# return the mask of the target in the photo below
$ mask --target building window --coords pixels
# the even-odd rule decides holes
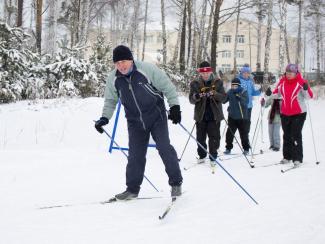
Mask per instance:
[[[231,43],[231,36],[229,35],[223,35],[223,43]]]
[[[223,73],[230,71],[231,71],[231,65],[229,64],[222,64],[221,67],[222,72],[225,72]]]
[[[222,58],[231,58],[231,51],[227,50],[225,50],[221,52],[222,54]]]
[[[244,50],[237,50],[236,57],[239,58],[244,58]]]
[[[245,43],[245,39],[244,35],[237,35],[237,42],[240,43]]]

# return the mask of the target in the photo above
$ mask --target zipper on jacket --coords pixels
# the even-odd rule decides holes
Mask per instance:
[[[238,103],[240,111],[242,118],[243,120],[244,118],[242,108],[239,100]]]
[[[135,102],[135,103],[140,115],[140,120],[143,126],[144,130],[146,130],[145,124],[143,120],[142,113],[139,106],[135,96],[134,91],[132,87],[131,82],[132,74],[129,79],[126,77],[125,77],[127,80],[129,84],[129,90],[130,90]]]

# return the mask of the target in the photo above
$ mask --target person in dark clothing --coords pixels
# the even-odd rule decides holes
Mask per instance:
[[[191,82],[189,98],[190,103],[195,105],[194,114],[194,119],[196,122],[196,136],[199,143],[207,149],[206,138],[209,137],[209,152],[213,158],[217,158],[218,154],[217,151],[220,145],[220,123],[224,118],[222,107],[222,103],[226,96],[222,80],[215,77],[208,62],[204,61],[198,67],[199,78]],[[199,146],[197,150],[199,158],[198,162],[203,163],[208,153]],[[214,159],[210,158],[211,163],[214,163]]]
[[[242,147],[244,151],[243,154],[248,154],[250,148],[248,134],[247,126],[248,114],[248,109],[247,105],[248,97],[247,90],[243,89],[240,85],[240,81],[238,78],[232,79],[231,88],[227,93],[227,96],[225,102],[229,102],[228,113],[228,128],[226,134],[226,147],[225,154],[230,154],[233,147],[233,141],[235,134],[238,128],[240,136]]]
[[[166,74],[156,66],[148,63],[134,61],[130,50],[127,46],[119,45],[113,51],[113,59],[116,69],[111,72],[106,80],[105,101],[102,116],[95,124],[95,128],[101,133],[103,133],[102,126],[106,125],[113,114],[119,98],[125,109],[125,115],[127,120],[129,139],[129,150],[128,161],[126,169],[126,180],[127,190],[115,196],[117,200],[129,200],[137,197],[144,177],[145,166],[146,162],[146,155],[150,134],[156,143],[156,147],[160,155],[165,166],[165,170],[169,178],[168,182],[171,187],[171,193],[172,197],[180,196],[182,192],[181,187],[183,179],[181,173],[176,152],[170,142],[168,128],[166,111],[164,101],[164,96],[167,98],[170,108],[168,117],[174,124],[181,123],[181,112],[176,89]]]

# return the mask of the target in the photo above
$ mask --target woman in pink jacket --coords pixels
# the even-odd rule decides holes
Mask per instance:
[[[281,116],[281,121],[283,133],[283,158],[280,162],[284,164],[292,161],[295,166],[299,166],[303,161],[302,129],[307,115],[307,108],[305,103],[305,99],[313,97],[313,93],[306,80],[304,80],[300,73],[296,64],[287,64],[285,75],[281,78],[273,92],[273,96],[282,98],[282,102],[280,110]],[[266,91],[266,95],[270,96],[272,93],[270,88]]]

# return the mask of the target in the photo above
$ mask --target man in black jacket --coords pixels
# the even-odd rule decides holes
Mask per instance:
[[[222,103],[226,97],[226,96],[222,80],[215,77],[208,62],[203,61],[198,68],[199,78],[191,82],[190,87],[190,92],[189,97],[190,103],[195,105],[194,114],[194,119],[196,122],[197,141],[207,149],[206,139],[207,135],[209,138],[209,152],[214,159],[219,155],[217,151],[220,145],[220,123],[224,118],[222,107]],[[206,151],[199,146],[197,150],[199,158],[198,162],[203,163],[207,155]],[[211,162],[215,161],[210,157]]]

